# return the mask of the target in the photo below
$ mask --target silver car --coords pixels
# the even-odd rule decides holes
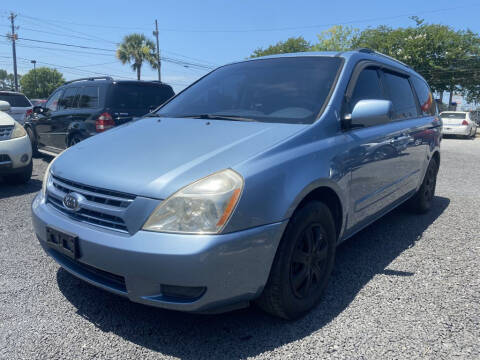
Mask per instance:
[[[19,92],[7,91],[0,91],[0,101],[5,101],[9,103],[11,108],[8,113],[12,118],[18,122],[23,125],[28,115],[32,112],[33,106],[29,99],[23,94]]]
[[[455,111],[447,111],[445,112],[439,113],[443,123],[443,129],[442,133],[445,135],[456,135],[463,136],[467,138],[471,137],[475,137],[477,129],[477,125],[473,118],[469,112]]]

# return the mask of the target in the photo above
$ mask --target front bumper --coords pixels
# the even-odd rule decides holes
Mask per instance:
[[[259,295],[267,281],[276,250],[286,224],[286,222],[267,225],[229,234],[215,235],[190,235],[159,233],[140,231],[132,235],[101,228],[72,220],[45,202],[40,193],[32,202],[32,213],[34,229],[42,247],[67,271],[88,282],[104,289],[127,297],[132,301],[169,309],[185,311],[209,311],[252,299]],[[78,236],[79,258],[73,262],[50,248],[46,241],[46,226]],[[206,289],[200,297],[193,300],[174,300],[165,297],[161,290],[161,285],[188,287],[202,287]],[[123,279],[124,283],[121,287],[118,281],[111,281],[103,274],[110,274],[114,280]],[[86,270],[94,268],[100,275]]]
[[[0,155],[7,155],[9,159],[8,161],[1,161],[0,168],[0,174],[6,174],[11,173],[16,171],[14,170],[20,170],[27,166],[30,162],[32,158],[32,153],[31,144],[27,135],[23,137],[14,139],[0,141]],[[28,155],[26,161],[22,161],[21,159],[24,154]]]
[[[472,127],[468,125],[443,125],[442,134],[445,135],[455,135],[466,136],[470,135],[472,131]]]

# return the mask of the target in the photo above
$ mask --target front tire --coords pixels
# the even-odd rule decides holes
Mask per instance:
[[[434,158],[432,158],[429,164],[423,180],[422,184],[416,194],[410,199],[408,203],[410,210],[416,213],[422,214],[428,212],[431,208],[433,199],[435,192],[437,175],[439,167],[437,160]]]
[[[33,161],[31,160],[29,165],[24,168],[21,172],[4,176],[4,178],[5,182],[11,185],[19,185],[27,183],[30,179],[32,174],[33,168]]]
[[[336,243],[336,235],[335,224],[330,210],[324,203],[317,201],[311,201],[296,211],[288,224],[277,251],[272,267],[269,279],[265,288],[257,303],[263,310],[273,315],[290,320],[296,319],[302,316],[318,304],[327,285],[334,264]]]
[[[38,145],[34,135],[33,131],[29,126],[26,130],[27,133],[30,140],[31,145],[32,149],[32,156],[38,156],[39,154],[38,149]]]

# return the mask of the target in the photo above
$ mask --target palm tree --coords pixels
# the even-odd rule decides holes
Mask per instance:
[[[134,33],[124,37],[123,42],[118,47],[116,54],[117,58],[124,64],[128,63],[131,64],[133,70],[137,72],[137,79],[140,80],[141,74],[141,68],[144,61],[148,62],[155,70],[158,66],[156,58],[155,44],[143,34]]]

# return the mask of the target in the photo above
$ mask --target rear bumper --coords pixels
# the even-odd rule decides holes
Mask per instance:
[[[0,174],[5,174],[14,173],[20,171],[27,166],[30,162],[32,157],[32,153],[31,144],[27,135],[23,137],[14,139],[0,141],[0,155],[7,155],[10,160],[2,161],[0,159]],[[22,161],[22,156],[27,155],[26,161]]]
[[[260,294],[268,279],[271,265],[286,222],[267,225],[229,234],[215,235],[186,235],[159,233],[140,231],[133,235],[104,229],[75,221],[54,209],[51,205],[45,204],[41,195],[37,195],[32,204],[32,213],[34,228],[41,245],[61,266],[74,275],[94,285],[128,298],[132,301],[169,309],[185,311],[206,311],[253,299]],[[73,261],[53,250],[46,242],[46,226],[78,236],[79,258]],[[200,287],[205,289],[200,298],[177,300],[168,297],[161,291],[163,285],[185,287]]]
[[[445,135],[459,135],[466,136],[470,135],[472,131],[472,127],[468,125],[443,125],[442,133]]]

